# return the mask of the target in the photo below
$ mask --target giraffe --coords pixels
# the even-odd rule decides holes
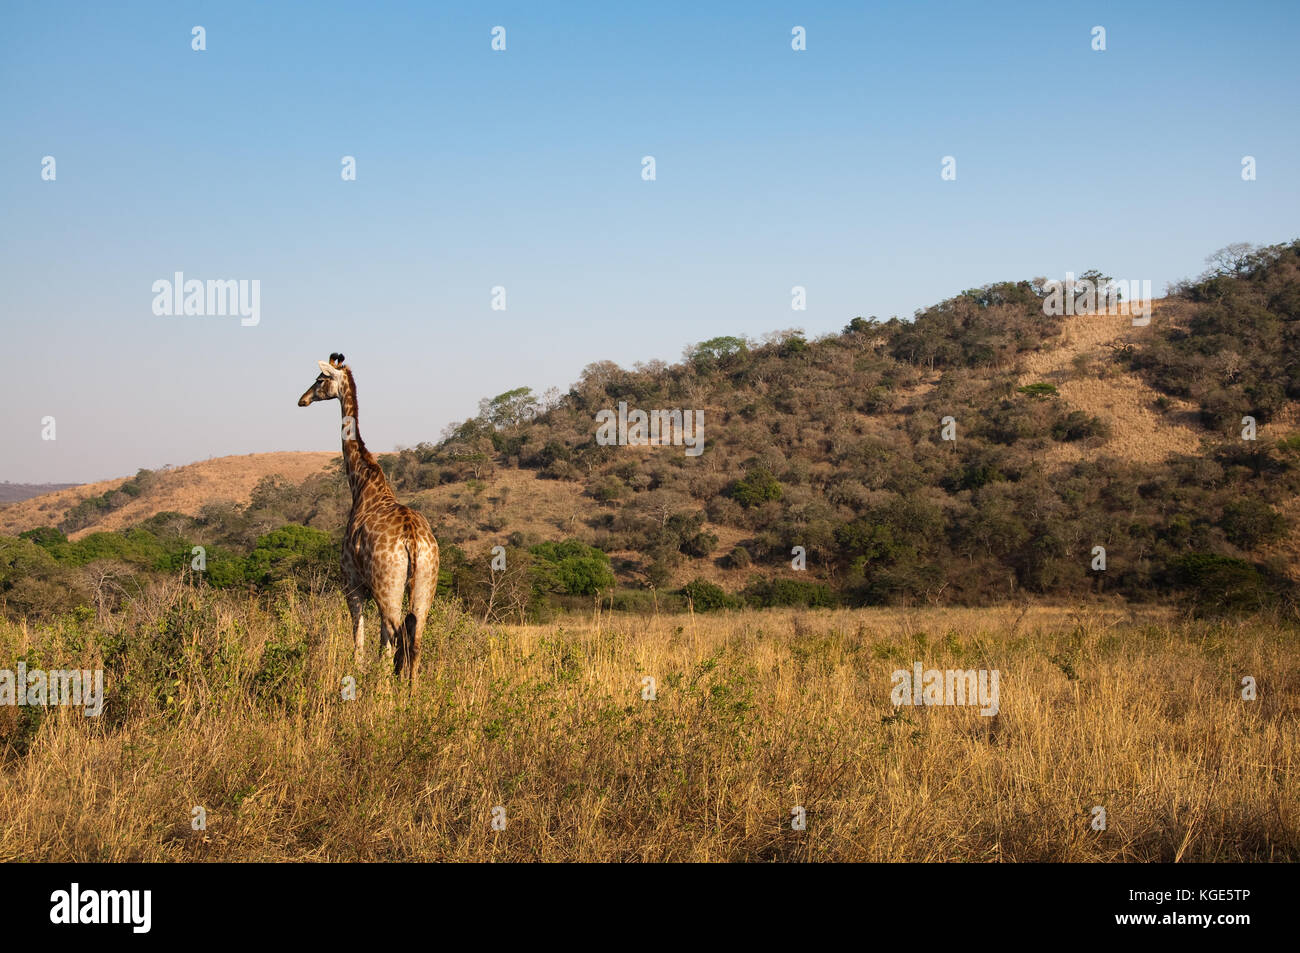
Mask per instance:
[[[352,498],[342,549],[344,591],[353,623],[356,663],[364,664],[363,611],[366,599],[373,596],[379,608],[381,632],[381,654],[388,653],[390,641],[395,645],[394,672],[400,676],[405,668],[409,681],[416,682],[420,644],[425,621],[434,596],[439,562],[438,545],[425,517],[408,507],[399,504],[375,457],[366,448],[359,434],[357,393],[353,376],[341,353],[332,353],[328,362],[319,360],[320,374],[297,403],[303,408],[316,401],[338,399],[341,405],[343,457]],[[402,614],[404,589],[409,602],[409,612]]]

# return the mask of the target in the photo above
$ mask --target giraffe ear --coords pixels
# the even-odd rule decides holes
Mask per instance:
[[[340,373],[339,370],[327,361],[318,361],[318,364],[322,372],[332,377],[338,377]]]

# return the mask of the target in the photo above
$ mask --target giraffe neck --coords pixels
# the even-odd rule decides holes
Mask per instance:
[[[345,369],[346,382],[340,397],[341,413],[343,423],[342,448],[345,467],[354,507],[364,499],[373,496],[394,496],[390,487],[376,459],[366,448],[359,431],[359,415],[355,383],[350,369]]]

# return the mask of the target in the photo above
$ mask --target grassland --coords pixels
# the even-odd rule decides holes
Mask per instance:
[[[1266,620],[1195,621],[1158,609],[1064,608],[790,611],[647,617],[592,612],[547,625],[485,627],[450,605],[434,607],[419,686],[402,688],[376,664],[356,673],[343,600],[331,593],[242,597],[160,583],[120,613],[97,620],[86,611],[53,624],[0,623],[0,667],[105,667],[109,701],[97,720],[71,709],[0,708],[0,860],[923,861],[1279,861],[1299,858],[1300,672],[1294,628]],[[893,708],[890,673],[916,661],[935,668],[990,668],[1001,672],[1000,712],[987,718],[966,707]],[[1258,699],[1244,702],[1239,682],[1249,674],[1258,682]],[[1106,808],[1107,830],[1091,830],[1092,807]],[[356,700],[341,697],[348,675],[358,677]],[[806,809],[806,830],[790,827],[795,806]],[[642,699],[644,676],[655,678],[656,699]],[[206,830],[192,829],[195,806],[206,811]],[[497,806],[505,808],[505,830],[491,826]]]

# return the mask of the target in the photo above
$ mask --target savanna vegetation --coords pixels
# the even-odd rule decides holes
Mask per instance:
[[[214,503],[192,515],[163,511],[122,532],[85,532],[96,516],[151,488],[149,471],[72,509],[62,522],[0,541],[0,666],[103,669],[108,698],[97,719],[72,708],[0,705],[0,860],[630,860],[1267,861],[1300,859],[1297,702],[1300,686],[1291,506],[1300,487],[1300,435],[1242,441],[1240,417],[1282,421],[1298,391],[1298,244],[1227,253],[1163,304],[1160,321],[1076,373],[1139,375],[1168,408],[1192,403],[1206,438],[1197,450],[1145,464],[1108,450],[1111,422],[1091,408],[1069,406],[1061,380],[1021,380],[1027,357],[1053,346],[1062,328],[1042,311],[1042,281],[996,283],[939,303],[908,322],[855,318],[839,333],[810,341],[798,331],[700,342],[678,364],[591,365],[566,394],[509,390],[433,442],[380,458],[399,495],[428,514],[442,545],[441,575],[416,687],[405,687],[375,663],[356,669],[337,555],[350,499],[337,469],[296,484],[267,477],[244,504]],[[618,405],[703,410],[706,452],[598,445],[594,415]],[[891,674],[918,661],[929,667],[1000,672],[998,714],[961,707],[894,707]],[[524,473],[579,502],[542,520],[511,494]],[[1106,547],[1107,569],[1093,570],[1093,546]],[[942,440],[942,419],[953,418],[958,440]],[[790,568],[792,548],[802,547],[807,569]]]
[[[100,620],[88,609],[32,625],[0,620],[0,657],[51,668],[76,663],[106,670],[107,701],[98,719],[69,708],[0,707],[0,861],[409,860],[1295,861],[1300,858],[1300,797],[1295,770],[1300,673],[1294,627],[1276,619],[1194,620],[1158,608],[750,610],[709,615],[572,614],[551,624],[484,624],[448,601],[434,606],[421,682],[410,691],[384,670],[356,671],[343,600],[287,589],[255,596],[153,579],[120,610]],[[894,707],[890,675],[916,661],[938,668],[992,668],[1001,674],[997,715],[962,707]],[[1246,675],[1258,683],[1253,701],[1242,696]],[[796,808],[804,808],[805,830],[792,827]],[[1105,830],[1094,829],[1098,806],[1106,812]]]
[[[1025,596],[1058,601],[1098,595],[1138,602],[1192,601],[1212,612],[1295,607],[1292,501],[1300,490],[1300,432],[1243,441],[1243,416],[1268,426],[1300,395],[1300,246],[1299,242],[1263,249],[1235,245],[1214,256],[1208,273],[1173,290],[1148,334],[1115,340],[1103,362],[1078,368],[1080,374],[1137,374],[1161,395],[1194,402],[1205,428],[1201,446],[1157,463],[1139,463],[1108,450],[1111,422],[1086,407],[1071,407],[1051,381],[1016,382],[1025,357],[1055,344],[1064,319],[1043,314],[1044,281],[1001,282],[963,293],[903,321],[856,317],[839,333],[808,341],[798,330],[772,333],[762,341],[723,336],[689,347],[679,364],[590,365],[569,391],[537,398],[524,386],[482,401],[477,417],[448,428],[442,439],[380,457],[397,493],[427,514],[444,549],[440,589],[484,619],[544,619],[558,609],[589,605],[597,592],[614,608],[649,612],[751,606],[990,605]],[[214,504],[193,517],[164,512],[127,531],[66,539],[95,514],[147,489],[152,474],[142,471],[117,490],[82,502],[60,525],[0,539],[0,597],[11,613],[31,614],[89,605],[106,612],[151,573],[168,572],[218,588],[260,591],[287,584],[308,592],[338,580],[335,556],[349,501],[341,473],[320,474],[297,486],[268,477],[246,505]],[[621,402],[643,409],[682,408],[702,410],[706,451],[694,458],[677,447],[605,447],[596,442],[594,415]],[[544,532],[526,527],[501,475],[525,472],[578,490],[582,509]],[[193,546],[205,547],[206,569],[190,575]],[[1068,443],[1084,451],[1063,463],[1051,451]],[[805,572],[791,570],[793,548],[802,547]],[[1095,546],[1106,548],[1106,570],[1094,569]],[[957,440],[943,440],[943,419],[951,418]],[[492,569],[494,551],[505,555],[505,570]]]

